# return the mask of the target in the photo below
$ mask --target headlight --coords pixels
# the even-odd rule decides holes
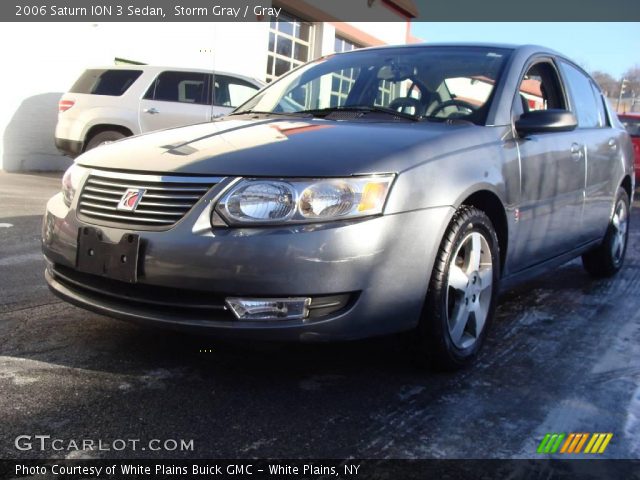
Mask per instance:
[[[248,182],[238,187],[227,197],[225,205],[229,218],[238,221],[281,221],[289,219],[295,212],[297,195],[294,189],[285,182],[262,182]]]
[[[74,163],[66,171],[62,179],[62,191],[65,204],[70,207],[76,192],[87,170],[84,168]]]
[[[381,214],[393,179],[393,175],[374,176],[337,179],[289,180],[279,179],[244,179],[231,189],[219,202],[215,210],[229,225],[300,223],[322,222]]]

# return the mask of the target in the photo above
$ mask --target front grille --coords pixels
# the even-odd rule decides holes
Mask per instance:
[[[130,311],[134,308],[144,309],[145,312],[167,316],[173,316],[174,320],[238,321],[226,306],[225,299],[229,296],[238,296],[230,293],[204,291],[139,283],[130,283],[82,272],[59,264],[49,263],[48,272],[60,283],[69,289],[81,293],[86,298],[109,303],[113,306],[117,305],[121,309]],[[354,292],[332,295],[312,295],[308,320],[314,320],[350,309],[356,303],[359,293]]]
[[[225,310],[225,296],[206,291],[200,291],[135,283],[133,284],[82,272],[55,263],[51,268],[51,272],[59,279],[69,285],[111,297],[115,300],[123,300],[161,307],[182,307],[197,310]]]
[[[87,299],[99,303],[115,306],[132,314],[141,309],[147,314],[171,318],[176,321],[186,320],[193,321],[218,321],[231,322],[236,321],[236,317],[225,307],[224,296],[208,292],[140,284],[132,284],[80,272],[73,269],[56,264],[49,267],[49,272],[60,283],[70,290],[80,293]]]
[[[108,172],[100,172],[94,170],[87,178],[80,194],[77,210],[80,219],[93,223],[109,225],[124,225],[130,228],[169,228],[182,218],[200,199],[209,190],[222,179],[210,177],[188,177],[143,175]],[[134,211],[119,210],[118,205],[128,189],[137,189],[144,190],[142,197]]]

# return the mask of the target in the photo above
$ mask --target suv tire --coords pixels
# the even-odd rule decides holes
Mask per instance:
[[[91,137],[86,146],[85,151],[87,151],[104,144],[110,143],[121,139],[127,136],[121,132],[113,130],[106,130],[108,131],[103,131]]]

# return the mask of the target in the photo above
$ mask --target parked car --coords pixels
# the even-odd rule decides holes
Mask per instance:
[[[81,307],[122,319],[239,338],[309,341],[345,340],[412,330],[417,354],[438,367],[457,368],[473,362],[488,332],[499,290],[579,255],[591,275],[612,276],[622,267],[627,246],[630,204],[634,186],[632,146],[627,133],[588,74],[562,54],[537,46],[444,45],[371,48],[333,55],[310,62],[275,81],[228,116],[212,122],[130,138],[84,153],[64,175],[62,191],[49,200],[43,226],[43,249],[47,262],[45,277],[54,294]]]
[[[640,179],[640,113],[628,113],[624,114],[619,114],[618,117],[627,130],[631,138],[635,154],[635,170],[636,184]]]
[[[73,157],[94,147],[126,137],[161,129],[204,122],[228,113],[254,95],[264,84],[258,80],[233,74],[203,70],[141,65],[127,65],[92,68],[84,72],[59,102],[59,112],[55,135],[56,146],[61,152]]]

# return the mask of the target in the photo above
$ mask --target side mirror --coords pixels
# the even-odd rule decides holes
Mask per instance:
[[[537,110],[526,112],[515,122],[515,130],[522,136],[535,133],[545,133],[571,131],[577,127],[577,120],[574,114],[566,110],[553,109],[547,110]]]

